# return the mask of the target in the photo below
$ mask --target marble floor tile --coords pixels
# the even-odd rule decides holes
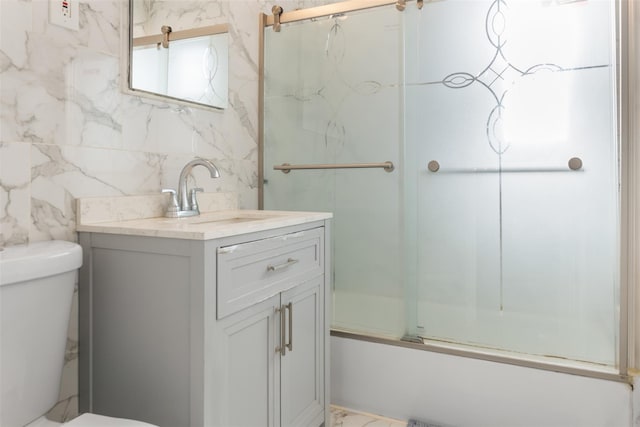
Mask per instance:
[[[355,411],[345,408],[333,405],[331,405],[331,427],[406,427],[407,423],[403,421],[387,418],[371,414]]]

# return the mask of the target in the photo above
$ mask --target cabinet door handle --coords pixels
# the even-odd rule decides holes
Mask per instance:
[[[285,307],[275,308],[276,313],[280,313],[280,345],[276,348],[276,352],[281,354],[281,356],[285,356],[286,354],[285,333],[286,333],[285,328]]]
[[[285,346],[289,349],[290,353],[293,349],[293,309],[292,302],[290,302],[284,307],[289,310],[289,319],[288,323],[289,333],[288,332],[289,338],[289,343]]]
[[[299,262],[299,260],[291,258],[288,258],[287,261],[281,264],[275,265],[268,265],[267,267],[267,271],[275,271],[286,268],[290,266]]]

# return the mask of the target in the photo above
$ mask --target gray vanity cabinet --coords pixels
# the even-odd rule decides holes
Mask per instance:
[[[311,223],[205,241],[80,232],[80,241],[84,250],[84,264],[80,273],[80,410],[118,417],[138,419],[164,427],[212,426],[321,426],[328,418],[328,267],[328,222],[316,221]]]
[[[222,320],[216,331],[214,340],[220,344],[214,352],[214,366],[227,367],[217,382],[212,384],[214,400],[212,417],[218,426],[320,426],[324,418],[324,380],[321,354],[323,346],[321,323],[322,277],[317,277],[267,300],[240,311]],[[284,355],[279,350],[283,335],[286,342]],[[286,317],[284,336],[281,331],[283,312]],[[291,344],[291,351],[286,346]]]

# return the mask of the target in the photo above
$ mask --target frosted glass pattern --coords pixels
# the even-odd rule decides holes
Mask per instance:
[[[412,1],[402,13],[391,5],[348,14],[284,25],[280,34],[266,29],[264,202],[267,209],[325,210],[334,211],[334,326],[376,335],[401,336],[405,334],[491,348],[613,365],[617,363],[619,264],[619,209],[615,95],[615,3],[605,0],[571,1],[547,0],[448,0],[425,3],[420,11]],[[392,160],[397,168],[392,174],[377,170],[274,171],[272,166],[282,164],[383,162]],[[429,162],[437,162],[438,168],[428,169]]]
[[[400,161],[401,117],[402,40],[401,17],[393,8],[378,8],[352,14],[283,25],[281,33],[266,29],[265,84],[264,205],[266,209],[329,211],[334,213],[333,225],[335,289],[333,326],[395,337],[401,336],[405,330],[404,299],[401,256],[402,236],[398,234],[401,222],[401,173],[374,169],[321,170],[293,171],[288,174],[273,170],[273,166],[283,164],[324,164],[393,162],[397,167]]]
[[[417,231],[416,332],[422,336],[534,354],[556,356],[614,365],[616,361],[618,266],[618,203],[614,97],[615,89],[613,3],[606,1],[570,2],[532,1],[450,1],[433,4],[428,13],[407,13],[406,109],[420,114],[408,115],[406,132],[408,152],[417,185],[412,203],[417,212],[412,225]],[[577,156],[585,166],[576,172],[568,168],[568,161]],[[431,173],[426,167],[429,161],[438,161],[441,170]]]

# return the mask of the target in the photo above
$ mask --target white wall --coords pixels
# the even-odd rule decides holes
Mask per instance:
[[[632,390],[628,384],[515,366],[337,337],[331,337],[331,382],[332,403],[343,406],[399,419],[415,418],[448,426],[499,427],[624,427],[632,425]]]

